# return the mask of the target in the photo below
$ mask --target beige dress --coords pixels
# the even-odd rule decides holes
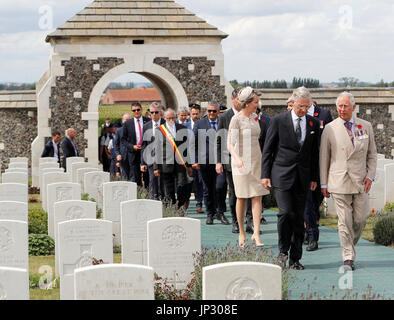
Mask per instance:
[[[251,114],[249,119],[239,113],[232,117],[229,127],[228,138],[228,142],[243,161],[244,167],[239,170],[235,157],[231,156],[231,164],[234,184],[235,192],[237,198],[252,198],[257,196],[261,196],[269,194],[269,191],[264,188],[261,183],[261,153],[259,141],[260,130],[260,126],[255,113]]]

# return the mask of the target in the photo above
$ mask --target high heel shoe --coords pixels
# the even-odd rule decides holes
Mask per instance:
[[[239,247],[241,248],[245,248],[246,246],[246,238],[241,239],[240,235],[239,237]]]
[[[264,247],[264,245],[261,241],[261,239],[259,243],[254,236],[253,234],[251,238],[252,242],[257,246],[255,247]]]

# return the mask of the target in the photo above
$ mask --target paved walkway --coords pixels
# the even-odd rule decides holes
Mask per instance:
[[[394,249],[374,244],[362,238],[356,246],[357,257],[355,264],[356,268],[355,272],[341,273],[342,259],[338,234],[336,230],[325,227],[320,227],[320,235],[319,250],[312,252],[307,252],[304,245],[303,257],[301,261],[306,269],[302,271],[295,271],[296,279],[291,287],[290,299],[299,299],[301,294],[316,293],[321,297],[328,297],[331,293],[339,299],[347,292],[343,289],[352,279],[353,287],[351,294],[358,292],[359,297],[367,291],[368,286],[372,286],[372,292],[383,295],[387,298],[394,299]],[[220,247],[230,243],[236,246],[238,235],[231,233],[232,225],[226,226],[215,220],[213,226],[206,226],[206,214],[197,214],[195,210],[195,202],[191,201],[188,213],[189,217],[200,219],[202,228],[202,246],[216,245]],[[277,221],[276,212],[266,209],[264,216],[269,224],[261,226],[263,243],[267,249],[271,249],[276,255],[278,252],[277,239]],[[231,215],[227,212],[226,216],[231,223]],[[247,243],[251,243],[249,235]]]

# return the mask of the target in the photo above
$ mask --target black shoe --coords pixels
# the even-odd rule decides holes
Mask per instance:
[[[261,224],[265,225],[268,224],[265,218],[263,217],[261,217]]]
[[[207,225],[213,225],[213,216],[209,215],[208,216],[206,222]]]
[[[308,251],[314,251],[318,250],[318,242],[316,241],[310,241],[308,247],[305,249]]]
[[[216,215],[216,219],[220,221],[221,221],[221,223],[225,225],[229,225],[230,223],[223,213],[219,213]]]
[[[308,235],[305,231],[304,235],[304,239],[303,243],[304,245],[308,245],[309,243],[308,239]]]
[[[344,262],[344,266],[347,268],[351,269],[353,271],[355,270],[354,261],[352,260],[347,260],[345,261]]]
[[[277,258],[278,263],[280,264],[282,268],[285,268],[287,263],[288,257],[288,255],[283,253],[280,253]]]
[[[299,270],[303,270],[306,268],[298,261],[294,261],[290,260],[289,263],[289,267],[290,269]]]
[[[254,232],[253,224],[253,220],[248,218],[246,220],[246,227],[245,231],[250,234],[253,234]]]
[[[237,222],[233,222],[232,225],[233,226],[232,229],[232,233],[234,233],[238,234],[239,232],[239,227]]]

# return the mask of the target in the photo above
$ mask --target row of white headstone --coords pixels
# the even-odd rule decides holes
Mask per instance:
[[[379,154],[378,155],[376,174],[375,180],[369,193],[369,204],[371,213],[380,211],[384,208],[386,204],[394,203],[394,159],[385,159],[385,155]],[[325,200],[327,209],[327,214],[337,216],[334,201],[330,198]]]
[[[28,158],[11,158],[8,168],[1,176],[2,182],[0,185],[0,300],[11,299],[24,300],[29,298],[29,279],[28,238]]]
[[[42,196],[46,199],[48,215],[48,231],[55,241],[55,256],[56,274],[60,276],[60,299],[153,299],[153,271],[179,289],[185,288],[191,279],[194,268],[193,255],[201,251],[201,229],[199,220],[184,218],[162,218],[162,202],[150,200],[137,200],[137,185],[130,182],[103,182],[110,177],[98,170],[82,172],[85,192],[92,186],[96,189],[98,199],[101,193],[103,200],[104,221],[96,219],[96,203],[88,201],[81,201],[81,178],[77,175],[72,178],[75,171],[90,169],[79,159],[74,159],[68,163],[68,172],[44,172],[45,170],[58,169],[57,165],[45,168],[46,159],[41,161],[41,190],[47,190]],[[0,297],[11,299],[28,299],[27,198],[27,185],[6,183],[0,186],[5,190],[9,190],[0,203],[0,239],[7,245],[3,254],[0,246]],[[253,266],[244,262],[243,267],[235,266],[227,271],[221,270],[230,266],[211,266],[213,279],[218,279],[221,273],[229,273],[231,277],[223,277],[221,285],[211,285],[211,281],[204,281],[204,299],[281,299],[281,270],[278,266],[260,264]],[[113,265],[113,242],[122,244],[122,265]],[[91,267],[93,258],[104,261],[105,265]],[[7,278],[17,278],[10,290]],[[244,271],[249,268],[256,268],[256,274]],[[24,294],[15,289],[23,287]],[[223,285],[227,290],[218,290]],[[15,261],[8,264],[3,261]],[[208,270],[205,277],[209,279]]]

